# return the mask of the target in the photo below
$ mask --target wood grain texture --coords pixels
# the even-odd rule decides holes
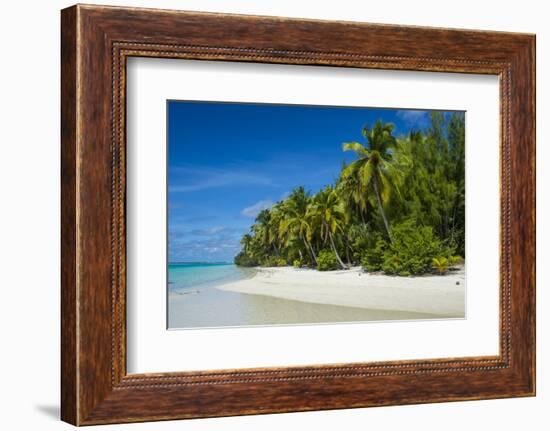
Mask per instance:
[[[77,422],[78,399],[77,390],[77,317],[76,280],[76,214],[77,210],[76,201],[76,106],[77,102],[76,89],[76,65],[77,61],[76,38],[77,31],[76,22],[76,9],[72,8],[62,14],[61,29],[61,206],[61,253],[62,257],[61,276],[61,312],[62,316],[61,337],[61,416],[63,420],[72,423]]]
[[[534,120],[535,76],[535,39],[533,35],[244,16],[78,5],[62,12],[62,419],[76,425],[373,406],[535,395],[535,163]],[[126,270],[125,249],[126,59],[132,56],[350,67],[493,74],[500,76],[501,134],[501,173],[500,354],[495,357],[442,358],[429,360],[256,369],[127,375],[125,342]]]

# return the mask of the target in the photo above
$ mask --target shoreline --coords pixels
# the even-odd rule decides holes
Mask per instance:
[[[285,267],[261,268],[257,267],[253,277],[216,286],[218,290],[244,294],[257,295],[316,304],[339,306],[381,311],[391,311],[407,313],[419,313],[432,315],[436,318],[465,318],[465,273],[463,267],[444,275],[428,275],[405,277],[366,273],[359,267],[343,270],[322,272],[312,269]]]

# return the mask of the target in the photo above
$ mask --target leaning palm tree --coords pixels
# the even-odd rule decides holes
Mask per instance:
[[[307,219],[307,211],[310,204],[310,197],[303,187],[297,187],[284,202],[282,207],[283,217],[279,227],[279,235],[283,240],[285,244],[289,244],[295,237],[303,243],[306,251],[310,256],[315,264],[317,264],[317,260],[315,252],[310,242],[312,234],[311,226]]]
[[[398,185],[402,177],[399,165],[394,156],[394,151],[398,142],[392,134],[394,128],[393,124],[377,121],[372,129],[363,128],[362,133],[367,141],[366,145],[355,142],[343,143],[343,151],[354,151],[358,158],[343,170],[341,175],[343,181],[351,181],[352,176],[357,179],[357,185],[365,202],[368,198],[369,192],[373,192],[376,199],[377,206],[389,239],[392,240],[389,223],[384,210],[384,206],[388,201],[393,190],[398,191]]]
[[[343,269],[347,269],[340,256],[337,250],[334,239],[335,235],[340,232],[345,224],[345,214],[337,193],[331,186],[328,186],[322,190],[315,196],[313,204],[309,208],[308,218],[312,219],[315,225],[319,227],[320,235],[323,241],[328,241],[335,255],[338,262]]]

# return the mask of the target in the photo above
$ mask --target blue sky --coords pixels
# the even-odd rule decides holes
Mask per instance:
[[[301,185],[313,192],[335,181],[343,161],[353,161],[353,154],[342,152],[342,143],[350,141],[364,142],[361,133],[362,127],[371,125],[379,119],[396,125],[396,136],[407,133],[411,128],[423,129],[429,126],[429,111],[290,105],[168,101],[168,249],[170,262],[205,262],[224,261],[231,262],[240,249],[239,240],[249,229],[259,211],[286,197],[293,188]]]

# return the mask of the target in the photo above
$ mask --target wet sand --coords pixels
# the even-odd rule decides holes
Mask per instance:
[[[216,287],[209,287],[176,293],[171,292],[169,298],[169,328],[180,328],[275,325],[369,321],[450,318],[460,318],[465,316],[465,278],[463,269],[444,276],[398,277],[364,273],[358,268],[345,271],[319,272],[314,270],[286,268],[260,268],[254,277]]]

